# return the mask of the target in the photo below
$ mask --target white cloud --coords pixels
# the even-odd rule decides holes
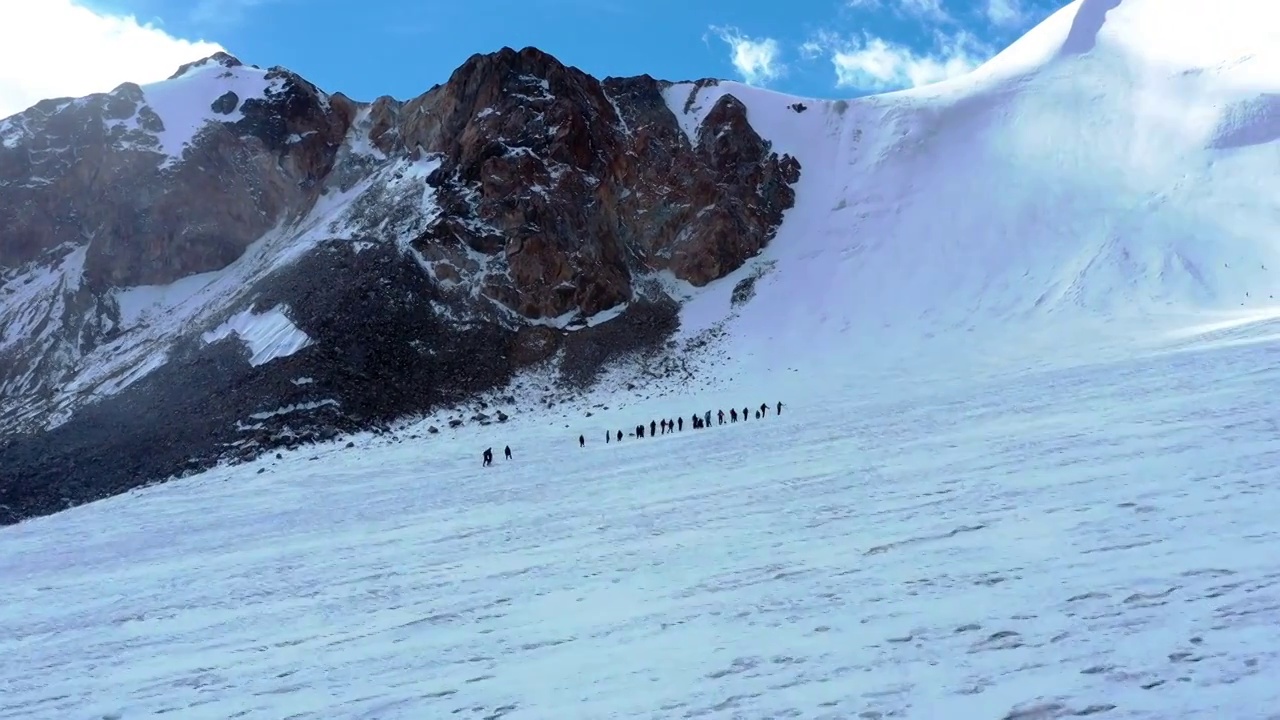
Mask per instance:
[[[950,20],[949,16],[942,7],[941,0],[899,0],[900,7],[907,14],[928,20],[941,21]]]
[[[0,118],[22,111],[42,99],[109,91],[123,82],[132,81],[141,84],[166,78],[182,64],[224,49],[216,43],[178,39],[149,24],[141,24],[134,17],[99,14],[70,0],[9,0],[0,29]]]
[[[1028,13],[1022,4],[1021,0],[988,0],[986,11],[987,18],[994,25],[1007,28],[1022,24],[1028,19]]]
[[[954,77],[971,71],[991,56],[992,52],[966,32],[939,38],[937,52],[917,52],[909,47],[869,35],[840,42],[828,35],[809,41],[815,46],[828,50],[836,75],[836,86],[842,88],[880,92],[920,86]]]
[[[751,85],[761,85],[779,77],[786,69],[780,60],[780,46],[776,40],[771,38],[751,38],[741,34],[736,28],[714,27],[710,28],[726,43],[730,46],[732,63],[745,82]]]
[[[887,0],[897,14],[930,21],[943,22],[951,20],[950,16],[943,7],[942,0]],[[858,10],[882,10],[886,5],[886,0],[844,0],[846,6]]]

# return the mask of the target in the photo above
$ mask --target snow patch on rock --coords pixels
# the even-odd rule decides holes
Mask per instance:
[[[277,306],[260,315],[249,309],[236,314],[215,329],[202,335],[204,342],[213,343],[235,334],[245,343],[251,354],[249,364],[256,367],[275,359],[292,355],[311,344],[312,340],[287,317],[284,306]]]

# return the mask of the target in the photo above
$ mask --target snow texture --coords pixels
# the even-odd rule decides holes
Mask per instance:
[[[1207,718],[1267,717],[1280,701],[1280,562],[1276,542],[1280,322],[1276,116],[1280,24],[1263,22],[1247,0],[1085,0],[1066,6],[975,73],[928,87],[845,102],[800,99],[734,84],[671,86],[667,100],[691,138],[718,96],[734,93],[761,134],[803,164],[796,204],[761,257],[705,289],[662,278],[683,299],[681,340],[717,336],[715,362],[675,393],[600,387],[569,405],[514,410],[508,423],[452,429],[436,416],[387,436],[359,436],[148,488],[0,530],[0,715],[30,718],[426,718]],[[209,314],[205,301],[306,250],[306,230],[276,233],[213,282],[156,319],[150,333]],[[602,434],[642,422],[766,402],[766,419],[605,445]],[[340,218],[357,187],[307,220],[314,229]],[[483,448],[495,448],[495,467],[479,467]]]
[[[1073,711],[1114,706],[1108,717],[1252,717],[1279,701],[1280,587],[1271,509],[1280,501],[1272,470],[1279,448],[1271,401],[1280,384],[1269,346],[1207,346],[1102,365],[934,383],[844,384],[788,399],[781,416],[640,441],[600,442],[603,431],[656,417],[715,408],[686,397],[564,423],[534,416],[498,430],[465,428],[407,444],[358,437],[356,450],[313,449],[132,493],[3,530],[0,599],[1,712],[26,718],[147,717],[166,710],[186,718],[265,717],[632,717],[1002,717],[1016,708],[1058,705]],[[737,401],[774,403],[769,379],[757,378]],[[479,467],[480,449],[497,448],[496,467]]]
[[[277,358],[289,356],[310,345],[312,341],[303,331],[295,326],[285,313],[286,307],[276,306],[264,313],[259,314],[246,310],[236,314],[213,330],[203,334],[202,339],[207,343],[212,343],[235,334],[245,343],[251,354],[249,362],[251,366],[259,366]]]

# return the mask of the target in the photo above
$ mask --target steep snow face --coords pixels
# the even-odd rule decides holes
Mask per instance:
[[[243,117],[241,109],[245,101],[265,98],[268,92],[282,88],[282,80],[266,78],[268,71],[245,65],[226,67],[216,62],[207,62],[190,67],[178,77],[142,86],[146,106],[158,115],[165,129],[157,134],[161,150],[167,157],[165,166],[171,165],[178,160],[199,131],[209,122],[236,122]],[[221,113],[214,111],[213,104],[228,93],[233,93],[235,97]]]
[[[1061,345],[1077,331],[1131,339],[1238,311],[1255,314],[1280,305],[1280,246],[1273,231],[1280,219],[1280,61],[1280,24],[1261,22],[1258,2],[1215,3],[1093,0],[1071,3],[973,74],[937,85],[847,102],[803,100],[727,82],[704,87],[672,86],[667,102],[692,127],[724,92],[746,103],[751,124],[781,152],[793,153],[804,167],[797,197],[777,237],[758,261],[691,300],[684,310],[685,332],[698,332],[732,313],[732,357],[777,369],[804,348],[809,368],[900,363],[945,340],[949,352],[974,357]],[[731,307],[731,288],[755,273],[754,301]]]

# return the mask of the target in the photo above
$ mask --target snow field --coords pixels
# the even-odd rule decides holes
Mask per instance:
[[[781,417],[655,438],[576,447],[578,430],[537,418],[395,444],[363,438],[358,452],[314,448],[125,495],[3,530],[0,573],[0,717],[137,717],[167,710],[186,718],[265,717],[824,717],[995,717],[1036,707],[1128,718],[1243,717],[1275,705],[1280,619],[1280,571],[1270,510],[1280,498],[1271,475],[1280,446],[1267,397],[1280,377],[1263,362],[1272,345],[1206,347],[1108,364],[932,383],[926,397],[905,387],[834,387],[822,400],[789,402]],[[624,424],[632,411],[581,421]],[[495,467],[480,468],[480,451],[494,446]]]

